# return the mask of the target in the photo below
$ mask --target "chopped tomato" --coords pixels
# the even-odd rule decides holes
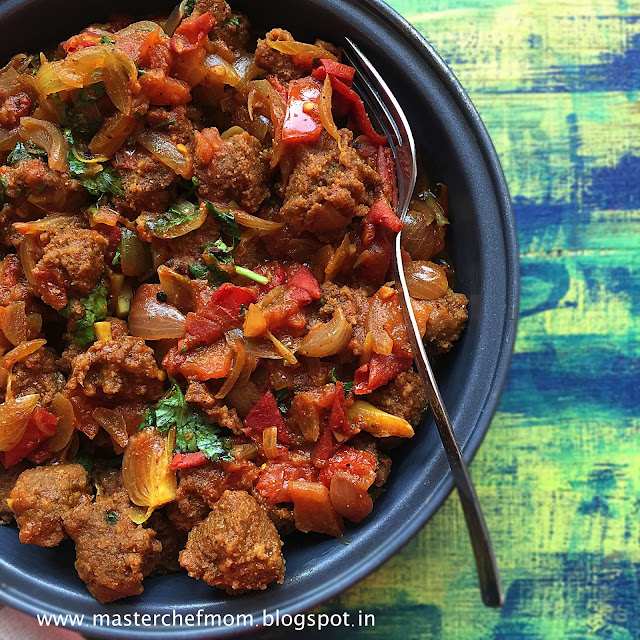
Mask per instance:
[[[19,443],[12,449],[4,453],[3,463],[5,468],[9,468],[24,459],[37,449],[45,440],[55,434],[58,418],[40,407],[36,407],[29,418],[26,429]]]
[[[62,309],[66,305],[68,300],[66,286],[61,272],[57,269],[36,265],[32,271],[33,277],[37,286],[43,301],[50,306],[57,310]]]
[[[162,70],[158,69],[150,69],[140,77],[139,81],[142,89],[149,99],[150,104],[176,106],[188,103],[192,99],[190,86],[186,82],[166,76]]]
[[[292,80],[289,84],[287,107],[282,132],[282,140],[287,144],[314,143],[319,140],[323,129],[318,106],[323,86],[316,80],[310,77],[306,77],[298,80]]]
[[[176,30],[171,40],[171,47],[173,51],[179,54],[193,51],[201,46],[216,21],[215,17],[208,11],[198,16],[184,20]]]
[[[376,200],[365,217],[371,224],[381,226],[395,233],[399,232],[402,228],[403,224],[391,207],[385,197],[381,195]]]
[[[322,295],[322,291],[318,282],[311,271],[306,266],[294,264],[288,268],[288,277],[287,282],[289,289],[289,296],[301,305],[305,305],[314,300],[319,299]]]
[[[163,360],[163,366],[171,376],[179,373],[188,380],[204,381],[212,379],[219,379],[227,377],[230,373],[234,352],[223,337],[212,343],[199,347],[187,353],[181,353],[182,348],[178,345],[171,348]]]
[[[171,469],[175,471],[175,470],[191,468],[203,465],[209,460],[202,452],[197,452],[189,454],[176,453],[173,458],[170,465]]]
[[[41,464],[53,456],[52,452],[45,449],[41,446],[35,450],[27,456],[27,459],[35,464]]]
[[[376,170],[381,177],[383,183],[382,188],[384,196],[391,207],[396,212],[398,204],[397,181],[395,163],[391,149],[389,147],[379,146],[377,151],[376,164]]]
[[[200,131],[194,131],[195,157],[200,164],[209,164],[214,156],[222,147],[222,141],[218,129],[214,128],[205,128]]]
[[[62,46],[64,50],[67,54],[72,54],[83,49],[101,44],[102,34],[90,28],[68,39]]]
[[[173,60],[173,55],[170,49],[170,40],[158,29],[149,34],[139,45],[137,56],[137,61],[140,66],[147,69],[160,70],[166,75],[170,74]]]
[[[308,463],[300,465],[294,464],[288,461],[279,461],[267,461],[261,473],[255,488],[258,493],[274,504],[292,502],[292,499],[289,487],[289,482],[297,480],[304,480],[309,482],[313,482],[317,481],[318,471]]]
[[[294,481],[291,487],[291,493],[294,504],[294,516],[296,528],[304,532],[312,531],[332,535],[338,537],[343,534],[343,519],[333,508],[328,489],[321,483]]]
[[[200,287],[197,293],[196,313],[218,323],[222,327],[230,327],[238,322],[242,305],[247,306],[257,300],[256,293],[249,288],[239,287],[230,283],[224,283],[214,290],[207,286]]]
[[[332,478],[334,473],[338,471],[346,472],[356,477],[361,485],[368,489],[373,483],[376,477],[377,469],[377,463],[375,457],[370,453],[366,451],[358,450],[348,446],[342,446],[329,460],[327,465],[320,471],[319,480],[328,488],[330,488]]]
[[[256,273],[268,277],[269,281],[265,284],[257,284],[252,287],[258,292],[259,300],[271,290],[286,283],[286,273],[281,263],[277,262],[268,262],[253,269]]]
[[[100,430],[100,426],[93,416],[93,412],[97,407],[83,395],[74,395],[69,398],[73,406],[77,428],[85,434],[89,439],[93,440]]]
[[[247,415],[244,421],[245,431],[246,435],[255,434],[261,434],[266,428],[275,426],[277,429],[277,438],[280,443],[287,444],[291,444],[291,439],[273,393],[268,390],[257,403],[253,407]]]
[[[313,448],[311,457],[315,466],[319,467],[323,467],[339,447],[339,444],[336,440],[331,429],[326,425],[321,426],[320,435]]]
[[[383,227],[375,225],[365,216],[365,225],[368,224],[370,227],[365,226],[362,239],[363,246],[367,247],[362,253],[359,258],[358,268],[360,276],[372,283],[381,284],[386,281],[386,276],[391,263],[392,251],[392,242],[389,231]],[[367,233],[371,233],[372,228],[372,237],[370,241]],[[368,240],[370,245],[365,245]]]
[[[339,381],[335,386],[335,391],[333,397],[333,402],[329,419],[329,425],[332,430],[341,432],[347,435],[349,432],[349,421],[347,420],[346,413],[347,404],[345,396],[343,383]]]
[[[395,378],[401,373],[410,369],[414,359],[399,356],[392,354],[388,356],[373,353],[370,363],[361,366],[355,373],[355,382],[354,391],[356,395],[361,395],[369,393],[386,384]]]
[[[180,341],[180,348],[190,349],[200,344],[205,344],[213,342],[222,336],[224,332],[223,328],[217,323],[207,318],[191,312],[188,312],[185,327],[186,337]]]
[[[351,88],[355,73],[355,69],[347,65],[328,59],[320,59],[319,64],[320,66],[313,70],[312,75],[314,78],[323,81],[328,73],[332,79],[336,78],[344,82],[348,86]]]

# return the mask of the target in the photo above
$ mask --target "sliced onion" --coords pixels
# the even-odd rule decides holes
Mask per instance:
[[[18,251],[18,253],[23,271],[28,282],[32,285],[36,284],[35,278],[33,274],[33,270],[38,261],[38,247],[37,240],[33,235],[28,235],[22,238]]]
[[[243,331],[246,338],[255,338],[266,335],[267,329],[267,323],[261,308],[255,304],[250,304],[250,305],[246,313]]]
[[[18,133],[24,142],[30,141],[45,150],[48,155],[48,164],[51,169],[63,172],[69,169],[68,157],[69,147],[60,129],[50,122],[30,117],[23,117],[21,120],[21,127]]]
[[[120,148],[135,129],[136,120],[135,117],[118,112],[106,119],[100,129],[89,143],[89,148],[93,154],[110,158]]]
[[[27,318],[25,310],[25,302],[15,302],[4,308],[0,323],[4,336],[15,346],[25,342],[27,338]]]
[[[263,393],[253,382],[249,381],[244,384],[234,386],[227,395],[225,402],[236,410],[240,417],[244,418],[258,401]]]
[[[358,484],[355,477],[351,474],[341,471],[336,471],[331,478],[330,491],[331,503],[338,514],[354,522],[359,522],[365,518],[373,510],[373,504],[372,499],[366,488]]]
[[[284,227],[284,223],[280,223],[268,220],[266,220],[250,214],[239,208],[233,208],[229,210],[234,216],[237,223],[245,227],[271,232],[278,231]]]
[[[38,403],[40,398],[39,394],[31,394],[8,400],[0,405],[0,451],[8,451],[14,448],[20,441],[26,429],[29,418]]]
[[[44,218],[28,222],[22,222],[14,223],[14,227],[21,235],[39,235],[44,232],[62,230],[71,227],[80,227],[81,223],[81,219],[77,216],[65,215],[51,215]]]
[[[46,344],[46,339],[37,339],[32,341],[23,342],[5,354],[0,359],[0,367],[9,370],[13,367],[14,364],[24,359]]]
[[[10,130],[0,127],[0,151],[11,151],[15,146],[19,139],[18,130],[16,129]]]
[[[319,358],[336,355],[343,351],[350,342],[352,334],[352,326],[347,322],[341,309],[339,307],[334,313],[332,320],[327,323],[319,323],[313,326],[300,345],[298,353],[304,356]]]
[[[263,448],[266,459],[273,459],[279,456],[277,445],[277,427],[272,426],[266,428],[263,432]]]
[[[167,301],[184,313],[192,310],[194,305],[194,294],[192,281],[187,277],[179,274],[164,265],[160,265],[157,270],[162,290],[167,296]]]
[[[293,351],[277,338],[269,331],[267,331],[267,335],[273,344],[275,350],[278,355],[292,365],[298,364],[298,362],[294,354],[295,348]]]
[[[254,80],[247,84],[249,88],[248,99],[248,106],[250,118],[253,120],[254,113],[253,109],[257,99],[264,103],[269,109],[271,121],[273,126],[273,152],[271,162],[271,167],[274,168],[279,162],[282,156],[284,149],[284,144],[282,140],[282,128],[286,111],[286,105],[280,95],[267,80]]]
[[[276,350],[272,341],[263,339],[258,339],[246,338],[245,343],[246,353],[247,357],[253,357],[265,359],[279,360],[283,358]]]
[[[205,66],[208,70],[208,76],[214,83],[225,84],[234,87],[238,85],[242,80],[242,79],[233,66],[224,60],[219,56],[215,54],[210,54],[205,60]]]
[[[334,276],[339,273],[344,265],[347,258],[355,252],[355,246],[350,243],[350,237],[348,233],[344,236],[343,240],[329,261],[325,269],[326,278],[330,280]]]
[[[139,286],[132,301],[129,316],[129,328],[132,335],[148,340],[155,340],[184,337],[186,317],[173,306],[159,301],[156,296],[161,290],[160,285],[143,284]]]
[[[235,460],[250,460],[254,459],[258,456],[259,452],[258,447],[254,444],[244,443],[246,444],[236,445],[233,447],[231,452]],[[277,433],[277,427],[276,430]]]
[[[312,54],[314,58],[324,58],[337,61],[336,56],[322,47],[292,40],[266,40],[266,44],[271,48],[275,50],[289,55]]]
[[[400,417],[387,413],[364,401],[360,400],[356,400],[354,404],[347,409],[347,417],[352,424],[358,428],[365,431],[378,438],[385,437],[413,437],[414,431],[412,427],[407,421]]]
[[[440,298],[445,295],[448,289],[448,280],[444,269],[435,263],[426,261],[412,261],[404,267],[405,276],[409,293],[413,297],[422,300],[435,300]]]
[[[246,133],[246,130],[239,126],[234,125],[223,132],[220,136],[221,140],[226,140],[236,135],[241,135],[242,133]]]
[[[121,413],[115,410],[102,407],[98,407],[93,412],[93,417],[105,430],[111,437],[115,443],[124,449],[127,445],[129,441],[129,436],[124,418]]]
[[[374,352],[383,355],[391,355],[393,347],[393,340],[386,331],[384,327],[387,319],[387,313],[386,306],[378,294],[370,298],[369,307],[365,323],[365,330],[371,334],[372,338],[372,348]]]
[[[325,78],[319,104],[319,114],[321,123],[326,130],[338,143],[339,150],[341,150],[342,141],[337,127],[334,120],[332,110],[332,87],[330,77],[328,73]]]
[[[171,429],[166,437],[154,428],[147,428],[131,437],[124,453],[122,471],[124,485],[133,503],[141,507],[147,507],[149,516],[152,510],[174,500],[177,486],[175,473],[170,466],[175,445],[175,430]]]
[[[138,139],[141,144],[156,157],[184,178],[190,179],[193,174],[193,157],[185,146],[184,151],[180,149],[167,139],[155,131],[147,129],[138,134]]]
[[[215,396],[218,399],[222,399],[231,391],[238,379],[244,367],[245,361],[245,350],[244,341],[241,336],[232,331],[225,334],[226,341],[234,352],[232,368],[223,385]]]
[[[56,433],[42,445],[47,451],[56,452],[61,451],[69,445],[75,431],[76,424],[76,420],[72,404],[68,398],[61,393],[56,393],[53,398],[51,403],[50,410],[58,419]]]

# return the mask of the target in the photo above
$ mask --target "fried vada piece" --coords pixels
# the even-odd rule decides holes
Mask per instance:
[[[44,547],[54,547],[67,537],[63,527],[63,519],[72,510],[78,506],[90,502],[90,492],[89,478],[85,469],[80,464],[69,463],[28,469],[19,476],[10,494],[11,506],[20,530],[20,542],[27,544],[33,544]]]
[[[6,525],[13,521],[14,517],[14,513],[10,507],[8,501],[12,490],[15,485],[18,478],[23,471],[29,467],[27,463],[23,461],[15,465],[8,469],[5,469],[0,466],[0,525]]]
[[[282,543],[274,524],[252,496],[243,491],[230,491],[226,490],[207,518],[190,532],[187,545],[180,555],[180,563],[194,579],[203,579],[208,584],[223,589],[230,594],[240,594],[250,590],[264,589],[272,582],[282,583],[284,579],[285,561],[281,551]]]
[[[107,497],[97,497],[94,502],[80,505],[67,514],[64,520],[64,528],[75,543],[77,560],[75,566],[81,579],[85,582],[92,595],[104,604],[122,598],[143,593],[143,579],[155,568],[162,546],[153,529],[134,524],[129,515],[131,504],[127,493],[122,491]]]
[[[95,342],[87,351],[76,356],[73,360],[73,369],[66,388],[71,392],[79,391],[90,397],[102,400],[139,400],[151,402],[157,401],[163,393],[164,372],[158,368],[153,351],[142,339],[130,336],[123,336],[111,340]]]

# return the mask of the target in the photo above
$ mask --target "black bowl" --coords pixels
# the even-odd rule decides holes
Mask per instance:
[[[231,0],[234,8],[244,11],[262,31],[275,26],[290,29],[299,40],[327,39],[337,44],[347,35],[360,45],[390,84],[406,112],[430,174],[448,185],[451,197],[453,253],[458,279],[457,288],[469,297],[469,325],[460,341],[445,359],[437,377],[466,459],[470,461],[488,428],[507,373],[516,330],[519,277],[516,231],[507,188],[496,153],[481,119],[455,77],[427,42],[405,20],[379,0],[281,0]],[[263,610],[291,613],[310,608],[350,587],[391,557],[428,521],[452,489],[451,474],[430,415],[426,416],[415,437],[395,453],[392,473],[370,516],[360,525],[348,527],[342,540],[311,535],[288,538],[284,549],[287,561],[286,582],[259,592],[232,598],[182,574],[148,579],[142,596],[104,607],[88,594],[73,568],[74,554],[70,542],[52,551],[20,544],[15,528],[0,527],[0,600],[30,614],[75,612],[86,615],[88,633],[110,637],[153,638],[159,631],[151,628],[94,628],[91,624],[94,613],[187,614],[202,610],[223,615],[253,614],[255,623],[261,622]],[[0,59],[7,59],[16,52],[38,50],[72,35],[91,22],[105,19],[108,12],[134,12],[139,15],[171,6],[158,0],[5,0],[0,2]],[[182,626],[162,630],[163,637],[176,639],[218,637],[244,628],[240,625],[211,628]]]

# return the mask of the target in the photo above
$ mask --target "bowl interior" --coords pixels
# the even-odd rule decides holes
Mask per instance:
[[[457,289],[469,296],[469,324],[460,342],[441,364],[437,376],[460,443],[469,459],[480,444],[496,405],[507,370],[515,332],[517,305],[517,247],[508,196],[498,161],[480,119],[448,69],[425,43],[380,0],[306,0],[302,9],[299,0],[281,0],[267,3],[254,0],[232,0],[232,6],[243,11],[262,32],[272,27],[289,28],[299,40],[327,39],[337,44],[347,35],[361,46],[387,80],[406,111],[429,174],[449,187],[452,214],[452,255],[457,272]],[[257,623],[264,609],[291,612],[312,606],[354,583],[396,552],[435,511],[451,488],[450,472],[430,416],[426,416],[413,439],[394,452],[392,473],[370,516],[360,525],[348,527],[343,540],[311,535],[292,536],[285,541],[286,584],[234,598],[180,574],[146,580],[144,595],[104,607],[91,598],[73,568],[74,554],[71,542],[50,550],[19,544],[15,528],[0,528],[0,598],[30,613],[79,612],[90,616],[100,612],[192,613],[203,607],[208,613],[253,614]],[[0,59],[6,60],[14,53],[52,46],[90,23],[106,18],[108,13],[131,11],[132,3],[120,0],[105,3],[94,0],[5,0],[0,3]],[[163,629],[164,637],[206,637],[226,633],[228,629]],[[94,630],[115,637],[153,637],[153,629],[125,630]],[[134,4],[138,16],[172,5],[156,0],[140,0]]]

